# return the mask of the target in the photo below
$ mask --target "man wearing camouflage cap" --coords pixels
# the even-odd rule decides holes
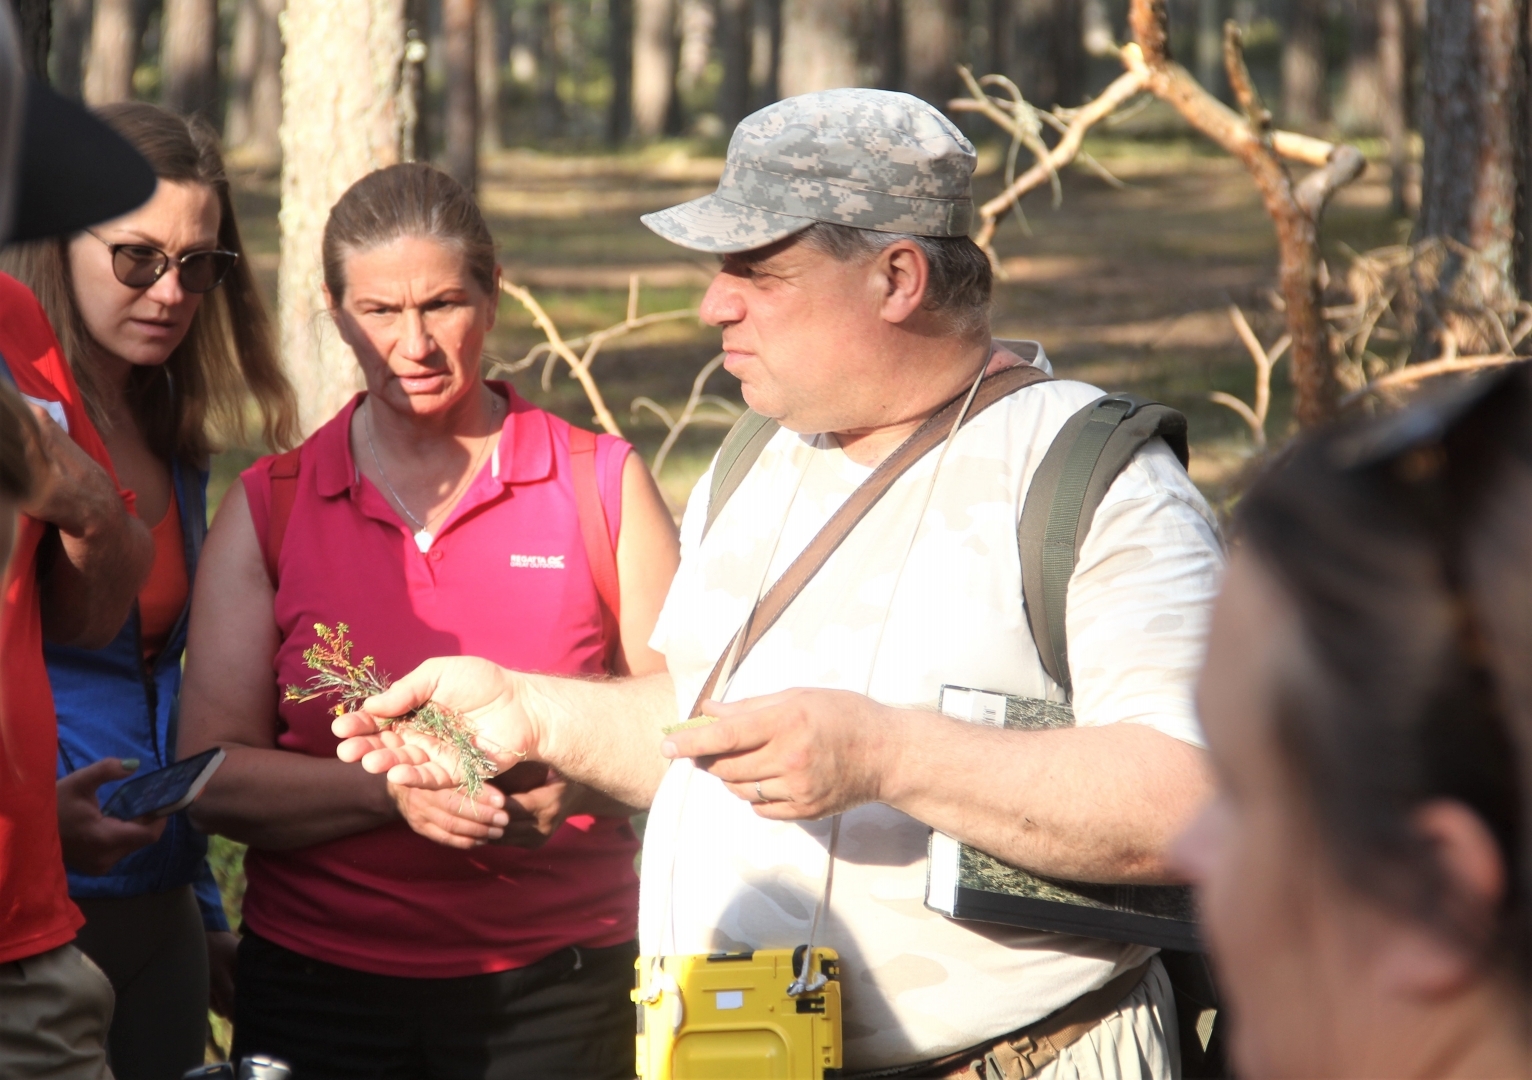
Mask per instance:
[[[942,114],[915,98],[879,90],[837,90],[784,100],[746,119],[733,136],[717,193],[643,218],[674,243],[723,256],[702,306],[753,411],[777,422],[732,493],[703,476],[682,521],[683,558],[652,643],[667,656],[669,675],[597,684],[506,672],[482,660],[434,660],[337,725],[342,756],[405,784],[448,785],[452,760],[426,739],[378,736],[371,717],[396,715],[430,698],[470,716],[504,767],[525,753],[650,812],[642,863],[641,952],[646,956],[789,948],[813,938],[840,952],[846,1075],[1005,1077],[1167,1077],[1180,1072],[1167,976],[1150,948],[950,919],[924,905],[927,839],[933,829],[1042,875],[1105,882],[1164,881],[1166,846],[1207,795],[1207,772],[1190,691],[1222,556],[1208,509],[1163,441],[1148,442],[1106,492],[1068,587],[1067,630],[1077,728],[1014,732],[946,718],[935,711],[944,684],[1061,702],[1064,691],[1047,677],[1023,607],[1016,527],[1030,479],[1064,421],[1101,393],[1078,382],[1043,381],[997,399],[905,471],[849,532],[746,655],[730,647],[761,598],[878,465],[940,409],[973,393],[978,379],[1025,362],[989,336],[990,264],[968,237],[974,149]],[[713,723],[660,734],[689,716],[700,693]]]

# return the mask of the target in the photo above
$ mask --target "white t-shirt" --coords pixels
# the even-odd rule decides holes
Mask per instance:
[[[851,690],[894,706],[935,708],[943,683],[1058,701],[1064,697],[1042,668],[1023,608],[1016,528],[1028,482],[1062,423],[1101,392],[1082,383],[1058,381],[1025,388],[981,413],[958,433],[932,490],[937,450],[909,469],[865,517],[739,667],[720,699],[733,701],[802,686]],[[871,804],[843,815],[831,903],[817,939],[841,954],[845,1061],[848,1070],[911,1063],[955,1051],[1037,1020],[1145,958],[1147,948],[947,919],[924,906],[928,826],[882,804]],[[1156,439],[1118,477],[1099,508],[1070,587],[1066,618],[1077,724],[1140,723],[1202,746],[1190,696],[1223,559],[1212,514],[1167,447]],[[669,768],[648,818],[641,872],[640,935],[644,955],[792,947],[804,942],[825,880],[830,822],[787,823],[763,820],[713,778],[682,761]],[[697,482],[682,524],[682,561],[651,642],[667,659],[683,720],[715,662],[750,610],[765,580],[769,587],[867,474],[828,438],[778,431],[702,540],[710,476]]]

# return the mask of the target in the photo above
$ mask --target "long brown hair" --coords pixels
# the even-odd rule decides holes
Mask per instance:
[[[179,457],[201,465],[221,443],[245,437],[248,406],[253,403],[260,416],[260,431],[267,448],[281,451],[298,440],[296,396],[281,369],[273,333],[241,241],[227,177],[215,134],[201,120],[189,120],[145,102],[104,105],[96,113],[144,155],[160,180],[205,185],[215,193],[221,210],[217,245],[240,256],[220,287],[203,297],[185,338],[162,366],[134,367],[128,382],[127,403],[152,451],[166,460]],[[59,337],[93,422],[108,425],[103,390],[87,357],[92,341],[73,294],[67,251],[69,237],[13,246],[0,257],[0,264],[34,291]]]

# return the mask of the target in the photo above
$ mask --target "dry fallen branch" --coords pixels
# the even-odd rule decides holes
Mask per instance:
[[[496,365],[499,371],[513,374],[528,369],[541,358],[546,358],[542,387],[549,390],[551,370],[555,362],[562,359],[585,392],[600,426],[618,438],[624,435],[606,404],[591,366],[603,346],[612,339],[658,323],[697,318],[698,308],[684,309],[639,315],[640,277],[633,275],[630,280],[624,321],[579,337],[566,339],[548,313],[528,289],[503,279],[501,289],[521,303],[547,340],[533,347],[521,360]],[[694,379],[689,396],[678,417],[648,396],[640,396],[630,403],[630,414],[636,418],[642,410],[654,414],[667,428],[667,434],[650,464],[651,472],[657,478],[682,432],[693,423],[731,425],[741,412],[740,406],[724,398],[702,392],[707,381],[724,362],[725,354],[719,353],[702,368]],[[704,406],[712,406],[717,412],[698,411]]]
[[[569,366],[570,376],[579,381],[591,404],[597,421],[608,433],[620,437],[622,432],[605,402],[599,387],[591,372],[591,366],[603,346],[612,339],[658,323],[698,317],[697,308],[681,309],[642,316],[637,315],[640,286],[638,275],[630,276],[626,317],[622,322],[580,337],[566,340],[546,311],[528,289],[503,279],[501,290],[518,300],[528,312],[548,340],[534,347],[521,360],[499,366],[504,372],[515,373],[532,366],[540,356],[547,356],[542,388],[551,389],[551,365],[560,358]]]
[[[636,397],[629,408],[635,417],[640,410],[647,410],[660,419],[667,427],[667,435],[658,450],[651,464],[651,472],[657,479],[670,452],[682,432],[692,423],[732,425],[743,411],[737,405],[721,397],[703,393],[706,381],[724,362],[726,354],[720,353],[701,369],[694,380],[690,394],[679,417],[672,417],[670,412],[647,396]],[[704,403],[720,409],[721,415],[699,414],[697,410]]]
[[[1241,417],[1250,429],[1257,454],[1265,452],[1267,445],[1266,424],[1270,407],[1272,370],[1291,344],[1291,337],[1285,334],[1268,350],[1262,346],[1241,309],[1232,303],[1229,308],[1229,315],[1256,368],[1255,396],[1253,406],[1234,396],[1221,391],[1209,393],[1209,400],[1229,408]]]
[[[1012,136],[1012,154],[1017,144],[1030,145],[1029,116],[1051,124],[1061,133],[1057,145],[1044,153],[1034,148],[1035,164],[979,209],[980,225],[974,239],[1000,268],[992,242],[1000,219],[1029,192],[1056,179],[1060,170],[1077,160],[1087,132],[1145,90],[1174,107],[1192,126],[1243,163],[1252,176],[1277,231],[1282,304],[1291,340],[1297,418],[1304,427],[1319,423],[1334,413],[1340,388],[1322,315],[1323,267],[1319,257],[1318,220],[1334,191],[1359,176],[1366,161],[1356,148],[1271,128],[1271,116],[1261,103],[1245,65],[1239,29],[1232,20],[1225,24],[1224,55],[1230,83],[1244,114],[1233,111],[1201,87],[1186,69],[1170,60],[1167,49],[1166,0],[1131,0],[1130,21],[1136,41],[1116,51],[1126,70],[1098,98],[1077,109],[1042,113],[1020,100],[1002,101],[984,91],[993,80],[975,80],[965,69],[961,72],[972,96],[951,101],[952,110],[983,113]],[[1295,184],[1282,161],[1286,159],[1314,166],[1314,171]]]
[[[1406,366],[1381,377],[1344,397],[1340,403],[1343,408],[1368,395],[1399,390],[1437,376],[1466,373],[1504,366],[1528,359],[1514,354],[1494,354],[1450,357]]]
[[[1055,181],[1060,170],[1072,163],[1079,154],[1085,135],[1092,126],[1109,115],[1144,89],[1145,75],[1131,70],[1115,80],[1093,102],[1073,111],[1071,118],[1064,127],[1058,144],[1049,151],[1045,146],[1033,151],[1036,158],[1034,165],[1008,185],[1005,190],[979,208],[981,224],[974,240],[990,257],[992,263],[999,266],[992,242],[1000,218],[1025,195],[1046,182]],[[956,99],[949,104],[956,111],[981,111],[1017,138],[1018,125],[1013,118],[1005,117],[998,105],[974,83],[966,69],[960,69],[974,94],[974,98]],[[1137,46],[1129,44],[1123,51],[1136,51]]]

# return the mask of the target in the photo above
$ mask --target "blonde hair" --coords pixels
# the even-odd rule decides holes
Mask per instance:
[[[283,450],[297,443],[299,436],[296,397],[281,368],[272,329],[244,251],[216,135],[201,120],[187,119],[145,102],[104,105],[96,114],[125,138],[145,157],[161,181],[202,184],[214,192],[221,210],[217,245],[240,256],[220,287],[203,297],[185,338],[161,367],[135,367],[128,380],[127,403],[151,449],[164,459],[181,458],[203,465],[222,440],[240,440],[247,435],[247,409],[252,400],[260,416],[260,433],[268,449]],[[60,339],[92,420],[100,427],[108,426],[103,389],[87,359],[92,340],[74,296],[67,253],[68,237],[15,245],[0,255],[0,264],[34,291]]]

